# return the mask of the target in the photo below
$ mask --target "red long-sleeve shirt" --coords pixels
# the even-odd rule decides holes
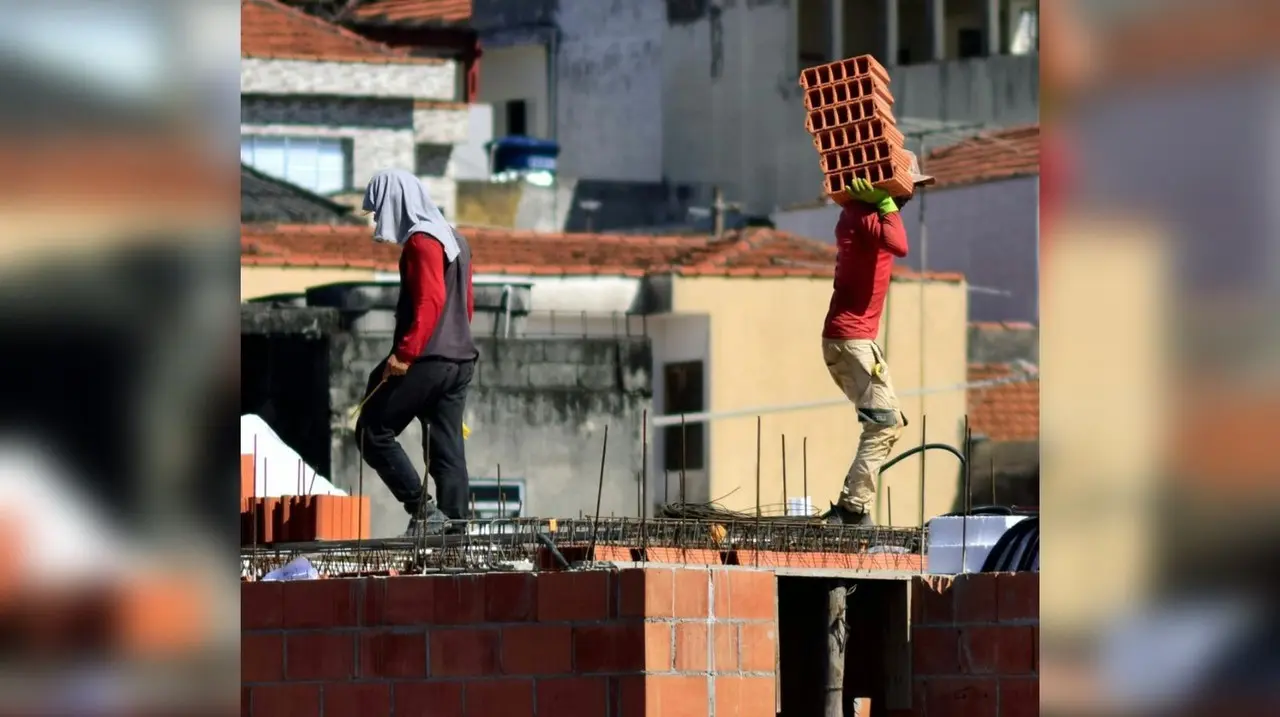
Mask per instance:
[[[445,258],[443,246],[438,240],[424,233],[416,233],[409,237],[404,246],[400,263],[401,291],[407,293],[412,309],[412,317],[408,329],[394,348],[394,356],[403,363],[411,363],[419,358],[434,332],[444,308],[446,297],[444,276]],[[467,289],[467,311],[469,320],[474,316],[474,296],[471,282],[468,276]]]
[[[907,236],[899,212],[892,212],[881,216],[876,208],[862,203],[854,202],[844,208],[835,228],[835,236],[838,251],[833,292],[823,331],[824,339],[876,339],[890,280],[894,258],[907,256],[908,248]]]

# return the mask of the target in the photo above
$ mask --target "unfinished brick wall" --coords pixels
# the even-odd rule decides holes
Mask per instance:
[[[572,715],[576,717],[694,717],[769,717],[775,714],[777,622],[776,584],[773,572],[749,569],[657,567],[627,570],[342,579],[242,585],[242,714],[340,717],[504,715]]]
[[[1039,576],[1035,573],[981,574],[915,579],[912,588],[912,662],[913,684],[912,710],[898,714],[925,717],[1033,717],[1039,714],[1038,668],[1039,612]]]

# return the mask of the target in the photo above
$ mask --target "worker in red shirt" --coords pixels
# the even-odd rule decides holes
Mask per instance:
[[[356,426],[356,437],[363,459],[373,468],[410,515],[406,537],[445,531],[447,522],[468,516],[469,482],[463,439],[463,422],[466,399],[478,354],[469,326],[474,310],[470,246],[444,218],[419,179],[405,170],[390,170],[377,173],[368,184],[362,207],[375,218],[374,240],[400,245],[400,285],[392,352],[369,376],[365,403]],[[396,439],[415,417],[422,424],[428,472],[435,480],[438,503],[428,494],[414,466]]]
[[[858,178],[847,190],[851,200],[845,203],[834,232],[838,249],[833,292],[823,330],[823,356],[831,377],[855,406],[862,429],[856,455],[848,471],[841,494],[824,517],[827,522],[857,525],[871,525],[870,509],[876,495],[875,478],[906,425],[883,352],[876,342],[895,257],[905,257],[908,251],[907,237],[899,211],[914,195],[896,198]],[[911,154],[913,188],[933,183],[933,178],[920,173],[916,155]]]

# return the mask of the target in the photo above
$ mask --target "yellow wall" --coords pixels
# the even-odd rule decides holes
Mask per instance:
[[[821,355],[821,326],[830,297],[830,279],[746,279],[678,276],[673,285],[673,313],[710,316],[708,375],[710,411],[717,411],[837,399],[842,396],[828,374]],[[894,281],[880,338],[899,392],[920,387],[922,356],[925,386],[961,384],[966,380],[967,287],[962,283]],[[762,415],[761,468],[761,503],[779,510],[783,501],[781,437],[786,435],[788,496],[803,497],[803,463],[807,454],[808,493],[821,510],[837,495],[855,449],[860,429],[851,404]],[[755,510],[756,417],[713,420],[709,430],[710,495],[732,510]],[[903,400],[903,408],[911,422],[894,452],[920,444],[921,414],[928,412],[928,441],[959,445],[966,395],[962,390]],[[958,492],[958,462],[952,457],[932,451],[927,460],[927,517],[950,510]],[[893,524],[918,524],[919,461],[912,457],[885,474],[892,488]],[[924,345],[921,349],[921,300],[926,307]]]
[[[371,270],[334,268],[241,266],[241,301],[254,298],[285,293],[300,293],[311,287],[332,283],[363,281],[373,281],[375,273]]]

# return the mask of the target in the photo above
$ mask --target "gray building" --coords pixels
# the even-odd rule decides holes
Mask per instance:
[[[969,319],[977,322],[1038,322],[1039,234],[1038,201],[1039,126],[1030,126],[990,132],[931,152],[924,163],[923,170],[936,176],[939,184],[925,191],[902,211],[911,247],[909,255],[897,263],[912,269],[963,273],[970,284]],[[827,201],[796,206],[776,212],[772,217],[779,230],[834,243],[833,231],[840,209]]]
[[[316,193],[350,203],[376,171],[388,168],[408,169],[419,176],[447,215],[456,207],[456,186],[449,161],[454,146],[468,140],[469,107],[459,99],[461,68],[456,60],[413,56],[365,38],[275,0],[246,0],[241,7],[241,163]]]

